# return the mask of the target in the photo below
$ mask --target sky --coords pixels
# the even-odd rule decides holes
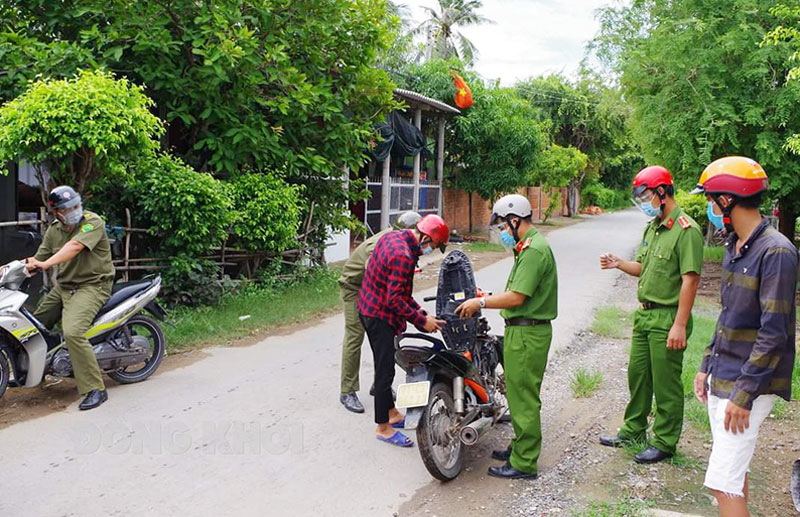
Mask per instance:
[[[617,3],[612,0],[483,0],[483,8],[477,12],[497,23],[463,29],[459,30],[476,45],[479,53],[475,69],[487,79],[500,79],[502,85],[512,85],[519,79],[551,73],[560,73],[573,78],[585,54],[586,45],[598,32],[599,24],[595,19],[595,12],[598,8]],[[397,4],[404,4],[410,9],[415,27],[425,18],[426,11],[421,6],[439,9],[436,0],[397,0]]]

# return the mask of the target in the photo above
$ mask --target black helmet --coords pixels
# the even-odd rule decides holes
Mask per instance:
[[[71,186],[58,186],[51,191],[48,197],[48,204],[51,209],[55,209],[62,210],[75,207],[81,204],[81,197]]]

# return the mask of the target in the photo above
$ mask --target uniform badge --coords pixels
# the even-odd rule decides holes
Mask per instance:
[[[669,219],[667,225],[668,231],[669,229],[670,231],[674,224],[674,219]]]
[[[94,228],[94,226],[90,223],[86,223],[88,224],[83,225],[81,229],[82,233],[87,233],[93,230]]]
[[[518,253],[519,253],[526,249],[530,246],[531,241],[530,237],[524,241],[520,241],[517,245],[516,249]]]
[[[687,217],[683,216],[682,216],[678,218],[678,222],[683,229],[687,229],[691,227],[691,225],[690,221]]]

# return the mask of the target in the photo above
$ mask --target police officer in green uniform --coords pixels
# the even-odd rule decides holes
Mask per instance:
[[[601,444],[617,448],[628,442],[644,443],[654,394],[656,402],[653,436],[647,448],[633,458],[639,463],[655,463],[673,456],[682,431],[684,398],[681,376],[684,350],[692,330],[691,312],[699,281],[703,256],[703,240],[700,228],[674,201],[672,176],[663,166],[650,166],[636,174],[633,185],[634,201],[641,210],[653,219],[646,227],[643,239],[634,261],[627,261],[609,253],[600,258],[602,269],[619,269],[638,278],[638,299],[641,304],[635,315],[628,372],[630,400],[625,412],[625,423],[616,436],[600,437]]]
[[[515,194],[502,197],[493,206],[492,224],[500,234],[501,243],[514,250],[514,264],[504,293],[465,301],[455,311],[462,317],[470,317],[481,308],[504,309],[501,313],[506,323],[504,342],[504,365],[507,388],[507,396],[515,436],[507,451],[493,451],[492,457],[507,463],[502,466],[489,468],[488,474],[495,477],[517,479],[535,479],[538,474],[537,462],[540,454],[542,437],[540,412],[541,406],[540,391],[552,337],[551,321],[557,317],[557,273],[555,261],[549,244],[531,223],[532,211],[529,201],[523,196]]]
[[[91,345],[85,336],[98,312],[110,296],[115,270],[113,266],[110,246],[103,220],[96,214],[83,210],[80,196],[69,186],[56,187],[49,195],[48,204],[58,220],[47,229],[43,242],[34,256],[27,259],[27,267],[30,271],[47,270],[57,265],[57,283],[39,304],[33,315],[47,327],[51,328],[60,321],[71,361],[79,393],[86,396],[79,406],[81,410],[94,409],[108,399],[100,369]]]
[[[362,242],[353,252],[345,264],[339,279],[340,294],[344,304],[345,330],[342,352],[341,371],[341,383],[340,402],[347,410],[357,413],[364,413],[364,408],[356,393],[360,389],[359,378],[359,373],[361,361],[361,352],[365,331],[360,321],[357,306],[358,293],[363,279],[367,263],[379,239],[389,232],[398,229],[414,228],[421,217],[417,212],[409,211],[399,216],[393,228],[384,229]]]

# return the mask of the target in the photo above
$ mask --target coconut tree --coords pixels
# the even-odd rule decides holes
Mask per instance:
[[[427,11],[429,18],[421,23],[414,31],[418,34],[423,34],[426,38],[427,57],[448,59],[453,56],[457,57],[468,66],[473,64],[478,53],[473,43],[455,28],[459,28],[495,22],[475,12],[482,7],[482,0],[438,0],[439,10],[427,7],[422,7]]]

